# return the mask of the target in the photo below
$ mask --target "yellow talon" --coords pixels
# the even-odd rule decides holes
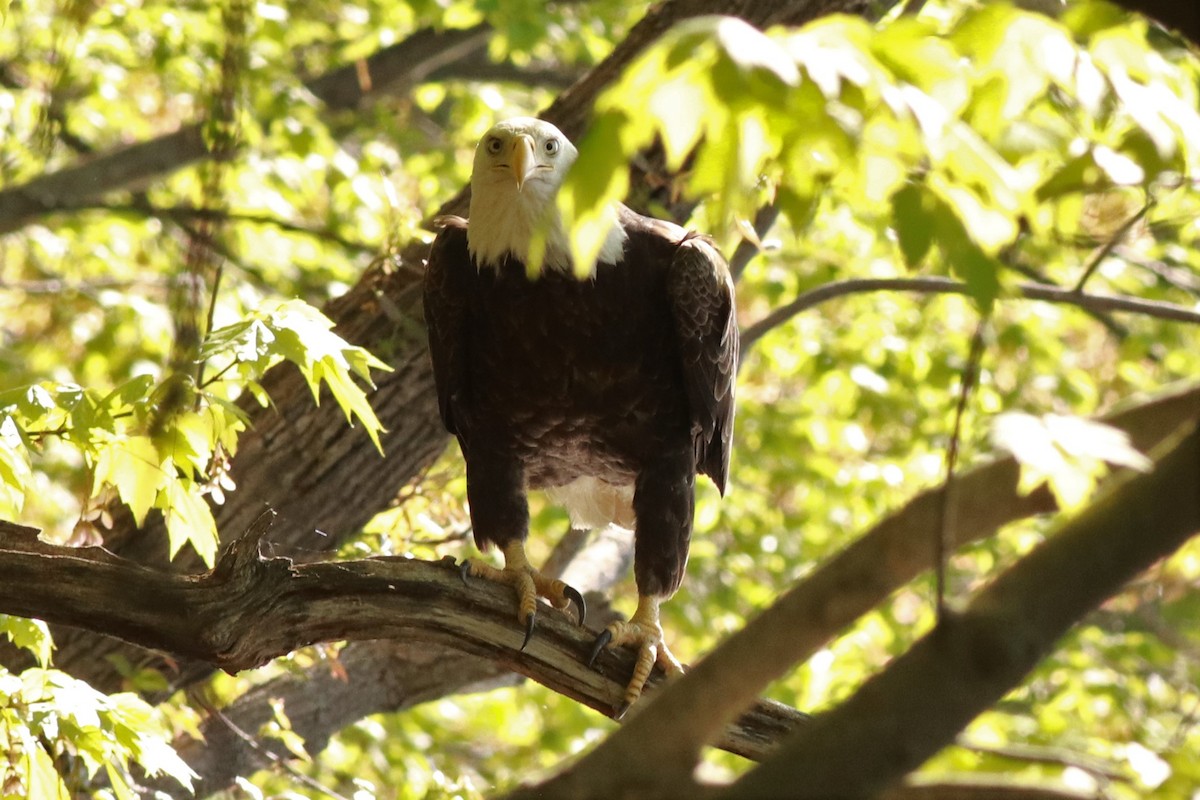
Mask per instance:
[[[637,661],[631,678],[625,689],[623,700],[615,715],[618,719],[638,700],[656,663],[667,675],[683,673],[683,668],[664,642],[662,629],[659,620],[659,598],[640,595],[637,609],[629,621],[618,621],[609,625],[596,640],[588,664],[593,663],[599,652],[607,647],[625,644],[638,646]]]
[[[511,585],[517,595],[517,618],[524,628],[525,636],[520,649],[523,650],[531,638],[537,611],[537,597],[544,597],[556,608],[565,610],[573,601],[579,609],[579,625],[583,624],[586,613],[586,604],[580,593],[560,580],[545,577],[529,563],[521,541],[513,541],[501,548],[506,562],[502,570],[480,561],[467,561],[462,570],[464,576],[469,575]]]

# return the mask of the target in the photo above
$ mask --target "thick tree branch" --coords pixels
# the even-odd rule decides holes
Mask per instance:
[[[489,690],[518,682],[519,677],[495,663],[422,642],[382,641],[359,642],[345,648],[335,664],[318,664],[298,674],[287,674],[248,691],[218,714],[210,712],[201,728],[202,740],[191,739],[176,743],[178,753],[201,778],[195,784],[195,798],[202,798],[229,787],[238,776],[248,776],[265,766],[260,749],[268,750],[283,761],[295,758],[281,743],[256,737],[257,748],[248,743],[239,732],[255,734],[274,717],[272,703],[282,703],[293,731],[304,739],[306,752],[314,756],[324,750],[331,735],[372,714],[404,710],[441,697]],[[169,793],[171,783],[166,778],[151,785]]]
[[[1127,477],[978,594],[962,614],[948,616],[938,627],[861,688],[851,699],[786,740],[768,762],[736,782],[725,796],[741,798],[772,797],[779,786],[791,786],[794,797],[870,797],[914,769],[954,739],[955,734],[1019,682],[1075,622],[1143,570],[1180,547],[1200,529],[1200,427],[1192,423],[1148,473]]]
[[[746,328],[742,333],[743,352],[748,351],[762,336],[804,311],[826,301],[847,295],[881,291],[904,291],[922,294],[947,294],[970,295],[966,284],[943,277],[930,276],[915,278],[851,279],[827,283],[804,293]],[[1160,319],[1196,324],[1200,324],[1200,312],[1170,303],[1122,296],[1100,295],[1040,284],[1022,283],[1014,287],[1020,295],[1028,299],[1071,305],[1094,311],[1117,311],[1140,314]]]
[[[777,600],[773,606],[728,639],[664,691],[661,696],[557,780],[544,788],[551,796],[605,796],[605,792],[589,795],[593,786],[613,788],[616,775],[653,775],[660,788],[688,783],[702,747],[773,680],[807,658],[847,626],[935,563],[930,531],[935,530],[944,504],[942,488],[923,492]],[[1055,501],[1044,487],[1024,497],[1017,491],[1019,471],[1014,460],[1007,457],[959,475],[955,497],[957,546],[991,535],[1004,524],[1035,514],[1054,511]],[[1200,386],[1194,386],[1111,415],[1106,421],[1128,432],[1135,447],[1151,450],[1185,423],[1200,419]]]
[[[539,610],[536,635],[524,652],[518,650],[524,634],[514,620],[511,590],[494,582],[475,580],[465,587],[454,564],[385,556],[357,561],[298,564],[286,558],[263,558],[258,551],[272,515],[263,515],[254,527],[224,550],[213,571],[200,575],[178,575],[128,562],[100,548],[77,549],[43,543],[32,529],[0,522],[0,611],[102,633],[148,648],[234,672],[263,665],[300,647],[317,642],[383,640],[418,642],[459,651],[528,677],[597,710],[609,710],[621,697],[633,661],[628,657],[601,658],[594,670],[583,664],[596,632],[579,627],[571,616],[547,607]],[[721,742],[732,752],[754,757],[802,715],[777,704],[764,703]]]
[[[249,742],[241,733],[257,731],[273,717],[272,701],[283,703],[293,730],[304,739],[307,752],[315,757],[335,733],[370,714],[400,711],[437,698],[515,684],[522,679],[499,664],[454,650],[424,644],[383,640],[351,643],[340,651],[336,666],[321,662],[298,674],[289,672],[247,692],[217,714],[211,713],[201,728],[201,740],[186,739],[175,743],[179,754],[200,777],[195,789],[197,798],[228,787],[238,775],[245,776],[262,766],[266,752],[278,760],[294,757],[282,744],[270,740]],[[625,576],[632,559],[632,537],[628,531],[610,528],[590,533],[574,529],[559,540],[542,570],[544,575],[562,578],[589,597],[589,615],[597,625],[605,625],[604,608],[596,608],[595,598]],[[152,785],[168,792],[171,780],[165,777]]]

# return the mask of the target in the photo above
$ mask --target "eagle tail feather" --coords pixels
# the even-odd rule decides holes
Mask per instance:
[[[635,517],[633,509],[634,484],[618,485],[592,477],[582,477],[564,485],[548,489],[547,493],[551,500],[564,506],[568,511],[573,527],[580,529],[598,529],[611,524],[631,530],[635,527]]]

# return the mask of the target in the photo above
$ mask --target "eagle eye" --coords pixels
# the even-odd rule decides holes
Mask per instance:
[[[488,139],[486,143],[486,148],[489,153],[494,155],[500,153],[503,145],[499,138],[493,136]]]
[[[551,155],[555,155],[559,152],[560,146],[560,141],[556,138],[552,138],[545,141],[544,148],[547,154]]]

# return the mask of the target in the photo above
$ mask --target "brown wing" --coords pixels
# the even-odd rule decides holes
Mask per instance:
[[[445,426],[450,433],[461,436],[464,420],[456,418],[455,408],[461,409],[467,388],[467,368],[466,303],[468,286],[475,273],[467,247],[466,220],[459,217],[442,217],[436,221],[443,226],[433,244],[424,275],[423,303],[440,414]]]
[[[739,347],[733,284],[728,265],[717,249],[707,238],[690,233],[683,237],[672,258],[667,277],[667,289],[681,349],[683,372],[692,418],[696,463],[699,471],[709,476],[723,495],[727,483],[734,415],[734,389]]]

